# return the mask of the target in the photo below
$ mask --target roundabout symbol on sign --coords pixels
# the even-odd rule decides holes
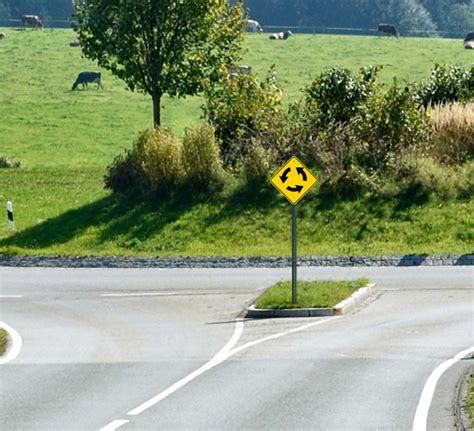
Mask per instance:
[[[295,157],[291,157],[285,165],[281,167],[279,171],[274,175],[271,181],[274,186],[294,205],[317,183],[317,179],[302,162]]]

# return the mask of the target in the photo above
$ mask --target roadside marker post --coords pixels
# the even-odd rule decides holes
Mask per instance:
[[[13,205],[11,201],[7,201],[6,208],[7,206],[7,216],[8,226],[9,230],[14,230],[15,228],[14,220],[13,215]]]
[[[297,204],[300,200],[318,181],[318,180],[300,160],[293,156],[275,173],[271,180],[272,184],[285,196],[292,205],[292,304],[297,304],[297,237]]]

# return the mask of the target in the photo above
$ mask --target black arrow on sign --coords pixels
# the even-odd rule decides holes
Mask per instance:
[[[284,183],[285,183],[288,178],[288,174],[291,170],[291,169],[289,166],[282,174],[280,177],[280,178],[283,184]]]
[[[298,167],[296,168],[298,175],[299,173],[302,177],[304,182],[308,181],[307,180],[307,176],[305,171],[303,167]]]
[[[288,191],[301,193],[302,189],[303,191],[303,186],[299,185],[297,185],[293,187],[289,186],[287,188]]]

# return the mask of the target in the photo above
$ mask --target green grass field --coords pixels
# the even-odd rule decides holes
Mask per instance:
[[[78,72],[98,69],[94,64],[81,57],[81,50],[67,45],[76,36],[69,30],[22,31],[14,29],[0,29],[7,33],[7,40],[0,44],[0,155],[22,162],[20,169],[0,169],[0,205],[13,200],[17,230],[14,234],[7,230],[6,217],[0,224],[0,251],[25,254],[220,255],[289,255],[290,206],[272,190],[258,191],[250,198],[232,189],[209,200],[143,203],[134,203],[115,199],[103,189],[103,178],[107,165],[126,148],[130,147],[138,131],[152,125],[151,101],[145,95],[130,93],[123,83],[103,70],[104,89],[96,90],[93,84],[88,90],[71,92],[71,86]],[[399,203],[362,200],[351,202],[331,202],[308,199],[300,205],[299,254],[463,253],[472,251],[472,204],[468,202],[430,203],[404,207]],[[426,78],[435,63],[470,65],[474,60],[473,52],[463,49],[461,41],[442,39],[363,37],[316,35],[296,35],[287,41],[269,41],[266,35],[249,35],[246,40],[242,64],[249,64],[259,76],[264,76],[270,65],[275,64],[284,93],[284,102],[288,103],[301,97],[301,89],[323,69],[335,65],[354,69],[371,64],[384,65],[380,76],[381,82],[390,83],[395,76],[399,80],[414,81]],[[184,100],[164,99],[163,123],[181,136],[185,127],[199,123],[201,98],[188,98]]]

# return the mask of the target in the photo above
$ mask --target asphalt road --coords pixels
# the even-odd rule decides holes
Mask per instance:
[[[299,278],[344,279],[364,276],[377,283],[377,293],[359,310],[342,318],[250,320],[237,324],[234,317],[264,288],[278,280],[291,278],[290,269],[174,270],[0,268],[0,320],[15,328],[24,340],[21,351],[16,359],[0,367],[0,429],[7,431],[22,430],[66,431],[71,430],[280,430],[411,430],[424,385],[436,367],[474,344],[474,271],[472,267],[419,267],[415,268],[299,268]],[[427,429],[450,430],[454,425],[451,408],[456,380],[474,361],[465,359],[458,362],[439,378],[429,412]]]

